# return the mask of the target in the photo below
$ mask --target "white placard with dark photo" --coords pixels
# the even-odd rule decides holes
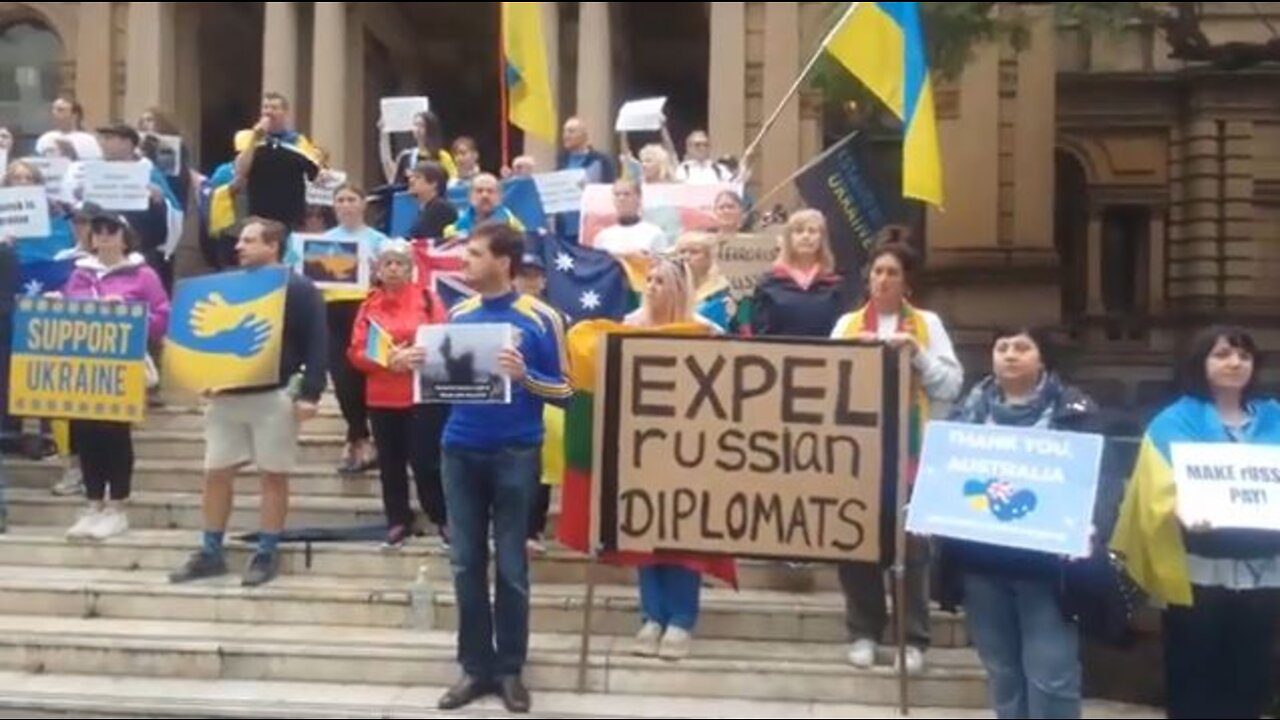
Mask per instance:
[[[156,150],[155,165],[160,172],[169,177],[177,177],[181,174],[182,140],[180,136],[172,135],[157,135],[152,136],[156,139]]]
[[[500,370],[499,361],[500,352],[513,345],[513,326],[505,324],[476,324],[472,325],[432,325],[419,328],[416,345],[425,350],[426,358],[414,383],[416,404],[510,404],[512,391],[511,378]]]

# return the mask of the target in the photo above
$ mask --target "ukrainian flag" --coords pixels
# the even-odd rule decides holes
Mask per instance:
[[[393,343],[391,336],[386,332],[375,322],[370,322],[366,344],[366,356],[372,362],[384,368],[389,367]]]
[[[558,134],[556,111],[551,89],[542,20],[542,2],[502,2],[501,7],[501,31],[506,79],[510,93],[508,110],[510,122],[529,134],[555,144]]]
[[[942,172],[934,104],[918,6],[918,2],[854,2],[824,43],[825,49],[894,112],[904,125],[903,194],[939,206],[943,204]]]

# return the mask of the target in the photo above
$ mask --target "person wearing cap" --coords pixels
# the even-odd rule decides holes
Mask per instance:
[[[118,163],[146,163],[149,169],[149,201],[146,210],[125,212],[121,215],[128,221],[139,239],[141,253],[169,289],[172,284],[171,258],[179,240],[183,224],[183,214],[179,203],[164,175],[149,161],[142,159],[139,153],[140,135],[133,126],[123,123],[115,123],[98,129],[104,161]],[[78,186],[83,182],[83,166],[68,172],[68,180]],[[81,190],[76,196],[82,195],[82,188],[74,187],[72,191]]]
[[[430,290],[413,282],[414,260],[412,245],[402,240],[384,241],[377,256],[378,285],[359,308],[349,344],[343,348],[352,367],[366,376],[366,397],[374,437],[388,529],[384,548],[399,549],[413,533],[414,517],[410,502],[407,468],[412,467],[419,502],[426,516],[447,544],[447,517],[441,477],[441,439],[446,418],[445,405],[414,405],[414,369],[423,361],[424,351],[415,345],[418,327],[447,322],[447,311],[442,301]]]
[[[136,234],[122,216],[104,213],[96,216],[90,222],[92,254],[79,260],[62,293],[68,300],[91,300],[114,303],[141,303],[146,305],[148,340],[154,342],[164,338],[170,313],[170,302],[159,277],[138,251],[139,243]],[[121,535],[130,529],[124,507],[130,496],[134,459],[131,424],[117,422],[76,420],[71,423],[72,442],[79,455],[89,506],[67,534],[67,539],[102,541]]]
[[[547,550],[544,539],[547,527],[553,485],[559,484],[563,470],[563,440],[564,410],[549,403],[544,410],[544,422],[546,433],[542,447],[541,465],[537,490],[531,509],[527,547],[533,554],[544,554]],[[546,296],[547,280],[545,263],[538,253],[524,253],[520,270],[514,281],[517,292],[537,299],[558,313],[564,326],[568,328],[569,322],[564,313],[551,306]]]

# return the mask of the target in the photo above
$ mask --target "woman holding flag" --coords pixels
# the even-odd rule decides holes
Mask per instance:
[[[383,243],[378,254],[377,269],[380,282],[360,307],[349,344],[343,348],[351,365],[366,376],[367,399],[377,453],[388,531],[384,547],[393,549],[401,547],[413,531],[413,512],[410,505],[407,467],[412,467],[419,500],[427,516],[447,543],[446,509],[442,487],[440,443],[446,416],[444,405],[414,405],[414,370],[423,361],[424,351],[415,346],[418,327],[447,322],[447,308],[433,292],[413,283],[414,255],[411,245],[399,239]]]
[[[568,336],[569,361],[575,393],[566,418],[566,467],[560,537],[564,546],[587,554],[590,550],[589,532],[592,503],[590,477],[593,392],[602,336],[615,333],[653,333],[677,336],[706,336],[720,333],[714,324],[695,315],[693,283],[685,263],[664,257],[656,260],[649,272],[641,306],[620,325],[611,321],[588,321],[575,326]],[[602,558],[606,562],[638,568],[642,626],[632,651],[635,655],[676,661],[688,658],[700,608],[702,574],[710,574],[736,587],[736,565],[734,560],[683,553],[613,553]]]
[[[1280,446],[1280,403],[1258,395],[1259,353],[1255,339],[1243,329],[1216,326],[1197,338],[1184,371],[1185,395],[1159,415],[1147,429],[1111,544],[1132,577],[1163,610],[1168,718],[1260,718],[1274,689],[1272,663],[1280,601],[1280,533],[1216,527],[1211,519],[1189,519],[1182,516],[1174,474],[1172,447],[1185,444],[1221,446],[1224,463],[1229,463],[1232,447],[1246,445]]]
[[[871,250],[867,283],[871,301],[860,310],[842,317],[830,336],[834,339],[882,342],[910,353],[912,369],[912,405],[910,415],[908,482],[912,485],[923,440],[924,424],[932,417],[947,417],[949,405],[959,397],[965,375],[944,325],[936,314],[913,306],[909,301],[914,275],[918,266],[917,254],[907,245],[884,242]],[[853,643],[848,660],[856,667],[869,668],[875,664],[878,645],[888,624],[884,569],[877,564],[851,563],[840,566],[840,578],[846,601],[848,629]],[[930,644],[929,583],[930,548],[928,539],[913,537],[908,540],[906,559],[906,598],[896,603],[899,613],[905,607],[908,645],[904,653],[908,673],[919,674],[924,670],[924,654]],[[886,512],[896,513],[898,508],[890,504]]]

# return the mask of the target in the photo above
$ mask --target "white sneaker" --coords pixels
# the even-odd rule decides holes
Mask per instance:
[[[99,515],[97,522],[92,526],[91,539],[98,541],[104,541],[127,533],[129,529],[128,517],[122,509],[110,508]]]
[[[635,638],[632,650],[632,654],[639,657],[653,658],[659,655],[664,630],[658,623],[648,622],[642,628]]]
[[[915,647],[906,647],[905,662],[908,675],[913,676],[917,676],[923,674],[925,667],[924,651]],[[897,671],[899,664],[899,659],[895,656],[894,670]]]
[[[871,669],[875,664],[877,649],[877,644],[873,641],[864,639],[854,642],[848,654],[848,660],[851,665],[861,669]]]
[[[677,662],[688,658],[691,652],[692,637],[689,632],[680,628],[670,627],[666,632],[661,640],[658,657],[665,661]]]
[[[103,511],[95,508],[91,508],[82,512],[77,522],[67,531],[66,536],[67,540],[86,540],[94,537],[94,531],[100,521]]]
[[[83,495],[85,491],[83,476],[79,463],[78,458],[70,458],[67,463],[61,480],[50,490],[54,496],[65,497]]]

